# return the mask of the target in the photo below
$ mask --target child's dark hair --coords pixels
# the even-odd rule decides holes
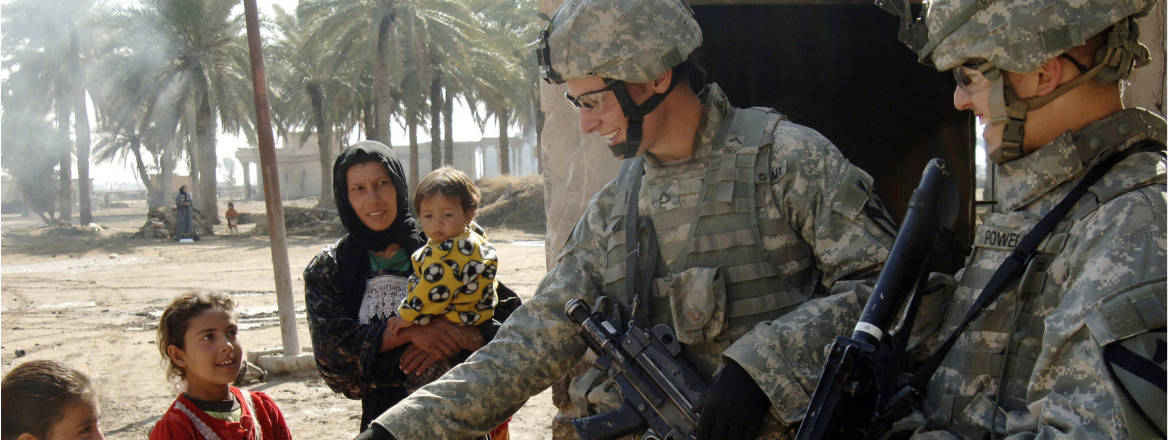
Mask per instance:
[[[429,173],[420,181],[415,191],[413,203],[415,212],[420,212],[421,202],[430,197],[440,194],[447,197],[454,197],[459,199],[465,212],[473,212],[479,207],[480,199],[480,192],[466,173],[449,166],[444,166]]]
[[[93,401],[95,394],[89,378],[81,372],[56,361],[46,360],[34,360],[23,363],[14,368],[5,375],[0,386],[0,403],[3,407],[3,412],[0,418],[0,437],[4,440],[14,440],[23,433],[28,433],[42,439],[47,438],[49,429],[61,420],[68,405],[82,401]]]
[[[157,333],[157,346],[167,368],[167,376],[168,380],[180,379],[185,378],[185,371],[175,363],[168,354],[167,347],[173,345],[181,349],[185,349],[184,337],[191,318],[208,309],[217,309],[232,313],[236,303],[227,295],[219,293],[190,292],[181,295],[173,300],[165,309],[160,318]]]

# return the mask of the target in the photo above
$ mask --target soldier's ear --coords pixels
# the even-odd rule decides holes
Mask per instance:
[[[1063,78],[1064,70],[1063,61],[1060,57],[1056,57],[1044,63],[1036,72],[1038,73],[1035,94],[1037,96],[1045,96],[1051,93],[1060,85],[1065,82],[1069,81],[1074,78],[1069,78],[1064,81]]]
[[[668,90],[672,80],[673,69],[668,69],[649,84],[650,87],[654,93],[663,93]]]

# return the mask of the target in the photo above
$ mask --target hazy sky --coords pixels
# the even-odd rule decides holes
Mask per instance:
[[[91,164],[91,173],[95,188],[100,189],[112,184],[140,183],[135,174],[134,167],[130,161],[123,162],[116,160],[112,163]],[[493,118],[487,124],[484,131],[480,132],[469,111],[461,101],[457,100],[453,117],[454,140],[459,141],[476,141],[483,137],[496,137],[498,130]],[[225,157],[234,158],[236,149],[255,147],[247,143],[246,138],[220,133],[217,138],[217,156],[221,159]],[[287,11],[293,12],[299,0],[257,0],[261,15],[271,14],[271,4],[278,4]],[[395,122],[391,127],[392,144],[397,145],[407,145],[408,141],[406,130]],[[418,129],[418,142],[429,142],[429,127]],[[185,175],[187,169],[185,163],[181,163],[175,173]],[[236,180],[242,179],[242,167],[236,163]],[[225,181],[226,177],[223,172],[218,172],[218,179]],[[513,126],[511,132],[513,136],[517,131]],[[277,139],[277,148],[281,147],[281,141]],[[94,113],[91,109],[89,113],[92,119]],[[351,141],[359,140],[351,137]],[[254,171],[252,178],[256,178]]]

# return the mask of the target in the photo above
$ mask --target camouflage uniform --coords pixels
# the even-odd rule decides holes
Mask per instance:
[[[1163,437],[1165,410],[1164,384],[1166,300],[1166,203],[1165,162],[1163,154],[1144,150],[1122,159],[1092,186],[1038,247],[1035,257],[965,329],[927,384],[920,438],[1051,437],[1104,438]],[[957,288],[938,335],[951,335],[993,274],[1024,236],[1095,166],[1132,147],[1164,146],[1165,120],[1142,109],[1121,110],[1058,137],[1028,154],[1021,147],[1026,114],[1087,81],[1111,82],[1127,76],[1131,69],[1147,63],[1147,49],[1138,43],[1134,19],[1152,7],[1154,0],[1042,1],[985,2],[957,0],[932,4],[925,19],[929,41],[918,53],[944,71],[973,60],[1010,72],[1030,72],[1102,31],[1108,34],[1091,67],[1044,96],[1020,99],[1001,76],[986,75],[994,84],[989,96],[991,122],[1006,124],[1003,146],[1014,145],[1014,152],[993,159],[999,163],[998,204],[975,231],[973,251],[965,268],[956,275]],[[1150,374],[1142,378],[1116,361],[1118,352],[1125,352]]]
[[[1165,318],[1166,232],[1164,159],[1156,153],[1144,152],[1126,158],[1102,178],[1039,246],[1039,255],[962,334],[929,383],[925,408],[929,426],[944,427],[962,438],[979,438],[993,429],[998,435],[1075,435],[1100,438],[1144,438],[1157,436],[1128,398],[1123,385],[1115,381],[1102,353],[1112,344],[1156,344],[1158,328],[1161,351]],[[1032,154],[1001,165],[1000,212],[990,213],[976,232],[974,247],[966,268],[957,274],[957,289],[940,334],[949,335],[981,291],[990,276],[1022,237],[1072,188],[1089,167],[1145,138],[1164,142],[1165,121],[1141,109],[1118,112],[1073,134],[1067,133]],[[1162,400],[1159,412],[1151,415],[1164,417]],[[931,432],[928,437],[948,437]]]
[[[583,356],[586,346],[577,334],[579,328],[564,316],[564,303],[575,297],[593,303],[603,294],[612,240],[623,240],[623,231],[613,221],[612,210],[623,203],[616,200],[616,181],[607,184],[594,198],[535,295],[505,323],[493,341],[438,380],[419,390],[375,420],[398,438],[467,438],[486,431],[521,407],[528,397],[540,392],[565,375]],[[870,287],[892,241],[886,215],[871,191],[871,177],[849,163],[827,139],[810,129],[773,117],[773,144],[766,155],[757,200],[752,206],[760,222],[761,246],[776,264],[777,276],[787,281],[779,293],[804,299],[811,297],[855,297],[854,289]],[[641,189],[638,194],[640,214],[663,226],[671,214],[701,212],[700,194],[706,172],[723,153],[718,148],[727,141],[718,136],[734,112],[718,85],[710,85],[702,93],[703,113],[692,158],[664,165],[646,159]],[[740,332],[732,326],[724,331],[737,337],[731,340],[712,337],[725,351],[686,350],[686,357],[709,377],[725,355],[743,366],[774,403],[788,398],[776,377],[781,374],[758,353],[771,350],[772,329],[783,324],[781,316]],[[674,227],[660,227],[656,234],[665,267],[688,255],[682,251],[690,225],[674,223]],[[764,419],[761,438],[775,438],[791,434],[776,422],[779,415],[773,412]],[[655,307],[651,320],[685,328],[685,314],[662,314]],[[705,323],[729,319],[709,311],[698,318]],[[818,345],[817,362],[823,363],[822,348],[834,334],[812,342]],[[675,291],[665,303],[685,302],[687,298]],[[622,294],[615,298],[628,304],[632,298]]]

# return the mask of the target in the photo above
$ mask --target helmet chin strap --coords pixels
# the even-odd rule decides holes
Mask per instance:
[[[1025,155],[1023,147],[1024,127],[1028,112],[1042,107],[1066,93],[1098,75],[1107,64],[1100,63],[1070,81],[1057,87],[1047,95],[1024,99],[1019,98],[1004,74],[1000,72],[991,81],[991,90],[989,96],[990,124],[1005,122],[1000,147],[995,151],[989,153],[989,158],[999,165],[1019,158]]]
[[[626,131],[625,141],[609,147],[614,156],[625,159],[635,157],[640,149],[643,132],[643,124],[644,116],[652,112],[676,86],[677,82],[671,79],[669,87],[662,93],[656,93],[638,106],[631,97],[624,81],[605,79],[606,83],[613,81],[618,83],[612,89],[620,105],[622,112],[627,119],[628,125]]]

